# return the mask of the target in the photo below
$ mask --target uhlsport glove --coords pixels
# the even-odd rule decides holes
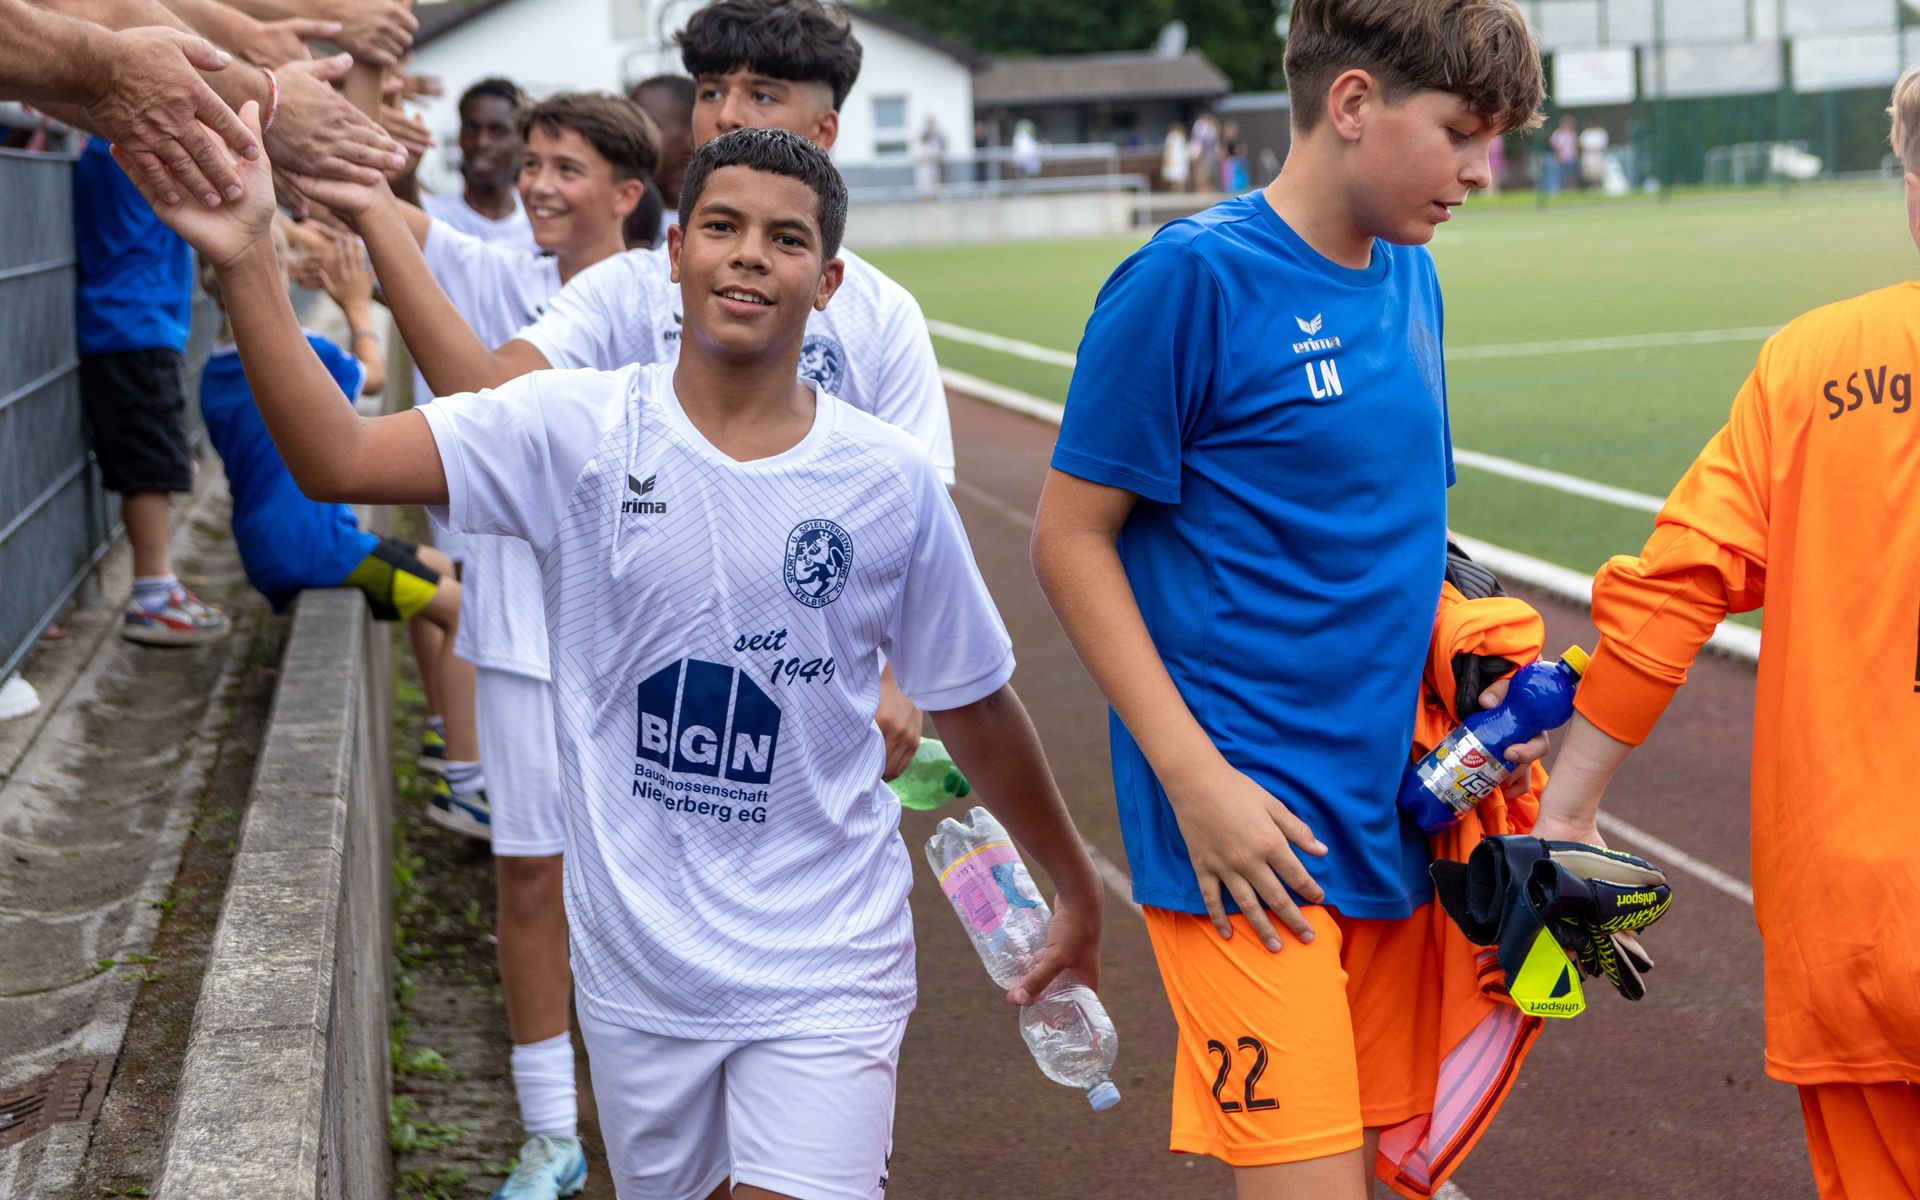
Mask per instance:
[[[1587,977],[1605,977],[1630,1001],[1645,996],[1644,974],[1653,964],[1633,934],[1663,916],[1672,900],[1663,872],[1642,858],[1589,845],[1510,835],[1484,838],[1464,864],[1444,861],[1430,865],[1438,900],[1472,943],[1496,947],[1509,993],[1522,1010],[1536,1016],[1571,1017],[1584,1009],[1584,993],[1570,964]]]

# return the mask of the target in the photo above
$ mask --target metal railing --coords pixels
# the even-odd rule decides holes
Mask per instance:
[[[115,520],[92,461],[79,393],[74,308],[76,262],[72,226],[72,154],[0,150],[0,301],[0,679],[15,670],[41,630],[59,614],[103,556],[115,532]]]

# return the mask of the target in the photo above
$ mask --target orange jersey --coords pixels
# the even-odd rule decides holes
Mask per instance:
[[[1668,498],[1640,558],[1612,558],[1594,580],[1594,620],[1603,637],[1578,694],[1577,709],[1599,728],[1630,744],[1643,741],[1715,625],[1729,613],[1764,608],[1752,756],[1752,850],[1756,916],[1764,939],[1768,1073],[1791,1083],[1920,1081],[1920,661],[1920,406],[1915,405],[1915,375],[1920,372],[1920,284],[1905,284],[1810,312],[1767,341],[1728,418]]]

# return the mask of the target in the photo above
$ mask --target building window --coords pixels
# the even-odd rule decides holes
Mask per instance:
[[[906,155],[909,151],[910,137],[907,125],[907,99],[904,95],[873,97],[874,147],[876,155]]]

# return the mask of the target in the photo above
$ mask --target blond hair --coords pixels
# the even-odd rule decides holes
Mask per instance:
[[[1283,59],[1295,127],[1303,132],[1313,129],[1324,114],[1328,90],[1335,79],[1348,70],[1363,69],[1373,76],[1390,103],[1417,91],[1434,90],[1455,94],[1502,132],[1533,128],[1540,123],[1545,86],[1538,46],[1519,9],[1509,0],[1294,0]]]
[[[1920,66],[1907,71],[1895,86],[1888,112],[1892,119],[1891,143],[1907,172],[1920,173]]]

